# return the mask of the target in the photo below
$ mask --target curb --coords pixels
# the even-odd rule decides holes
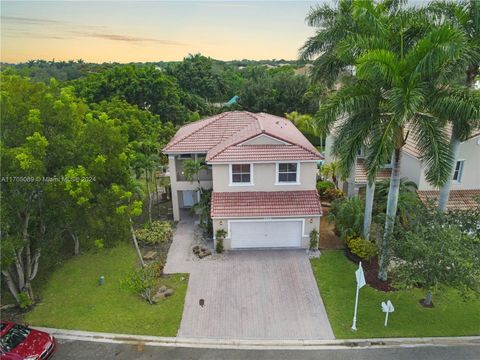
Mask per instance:
[[[32,327],[38,330],[53,334],[57,339],[124,344],[142,344],[148,346],[185,347],[195,348],[242,349],[274,350],[276,349],[289,350],[344,349],[413,347],[438,346],[480,346],[480,336],[446,337],[402,338],[344,339],[346,340],[314,339],[266,340],[244,339],[220,339],[198,338],[168,337],[122,334],[59,329],[42,327]]]

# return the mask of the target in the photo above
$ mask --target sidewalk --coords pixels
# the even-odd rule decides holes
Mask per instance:
[[[454,337],[396,338],[366,339],[322,340],[250,340],[191,338],[173,337],[162,337],[124,334],[118,334],[59,329],[39,327],[32,327],[38,330],[54,335],[57,339],[110,343],[136,344],[140,343],[145,346],[159,346],[178,347],[228,349],[254,349],[277,350],[299,350],[369,348],[390,348],[413,347],[436,346],[480,346],[480,336]]]

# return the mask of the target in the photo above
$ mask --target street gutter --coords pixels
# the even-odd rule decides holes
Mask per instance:
[[[57,339],[85,341],[107,343],[114,343],[150,346],[227,349],[295,350],[345,349],[358,348],[389,348],[412,347],[441,346],[480,346],[480,336],[448,337],[399,338],[348,339],[325,340],[317,339],[262,340],[258,339],[219,339],[172,337],[164,337],[107,333],[60,329],[41,327],[31,327],[54,335]]]

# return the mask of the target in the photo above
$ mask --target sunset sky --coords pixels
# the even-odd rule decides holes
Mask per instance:
[[[315,31],[305,23],[305,17],[309,9],[316,2],[308,1],[267,1],[263,2],[231,1],[216,2],[210,1],[166,1],[156,2],[134,1],[82,1],[1,1],[1,62],[21,62],[34,59],[54,60],[71,60],[82,59],[89,62],[117,62],[173,60],[180,60],[190,53],[199,53],[221,60],[242,59],[297,59],[299,46]]]

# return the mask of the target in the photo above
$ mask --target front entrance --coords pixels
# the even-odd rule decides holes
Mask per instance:
[[[295,248],[301,246],[301,241],[303,224],[302,220],[291,220],[280,220],[233,220],[229,221],[229,227],[232,249],[253,248]]]
[[[197,192],[193,190],[185,190],[183,191],[182,192],[182,203],[184,208],[191,208],[196,202],[196,196]]]

